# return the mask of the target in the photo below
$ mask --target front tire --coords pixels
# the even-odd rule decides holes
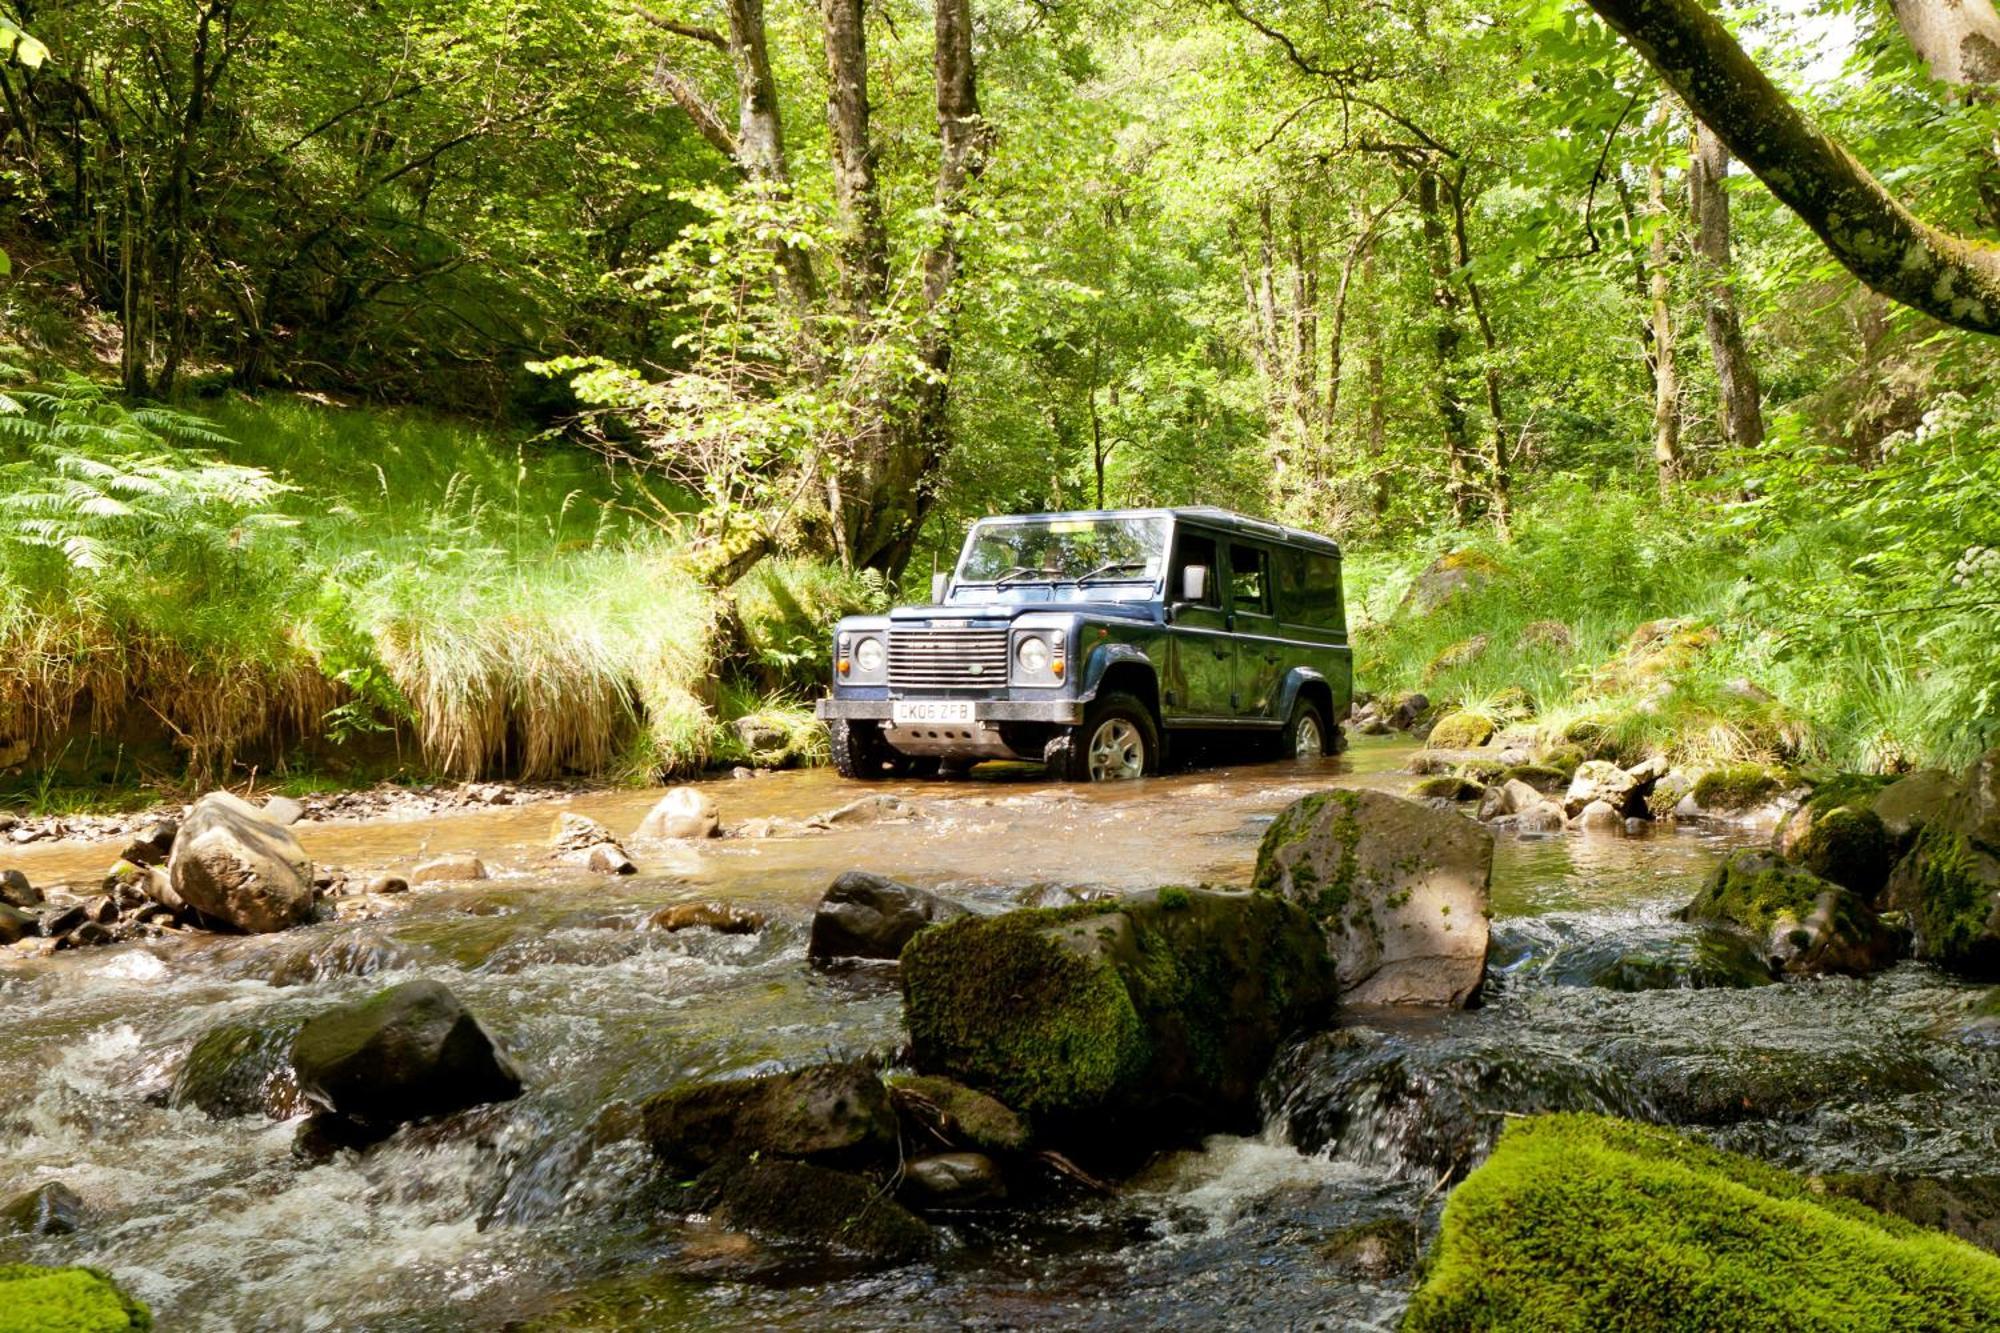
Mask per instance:
[[[1337,752],[1337,742],[1317,704],[1302,696],[1295,701],[1289,718],[1281,733],[1281,757],[1296,760],[1315,760]]]
[[[1095,782],[1130,780],[1158,773],[1162,756],[1159,729],[1144,702],[1125,693],[1103,694],[1088,707],[1082,725],[1062,731],[1048,743],[1044,756],[1051,773],[1068,781]]]
[[[829,722],[830,750],[833,767],[840,777],[851,780],[874,781],[896,776],[897,761],[905,759],[883,740],[880,727],[872,722],[836,719]]]

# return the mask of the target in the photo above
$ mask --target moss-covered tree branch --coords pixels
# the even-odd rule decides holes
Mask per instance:
[[[1787,99],[1700,0],[1588,0],[1592,8],[1637,51],[1776,196],[1802,218],[1844,266],[1875,291],[1954,326],[1980,333],[2000,333],[2000,249],[1944,231],[1920,220],[1844,148]]]

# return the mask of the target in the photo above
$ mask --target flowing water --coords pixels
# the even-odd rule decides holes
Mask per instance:
[[[1685,959],[1697,938],[1670,917],[1733,839],[1678,831],[1643,838],[1501,837],[1496,856],[1494,969],[1482,1009],[1437,1017],[1359,1013],[1284,1052],[1265,1088],[1266,1130],[1165,1157],[1115,1191],[1028,1214],[959,1217],[936,1262],[874,1274],[780,1252],[648,1207],[647,1155],[626,1131],[637,1099],[683,1080],[896,1049],[900,1038],[896,984],[884,969],[815,973],[803,959],[811,906],[839,870],[868,868],[998,910],[1045,884],[1110,887],[1246,882],[1263,827],[1292,798],[1334,784],[1404,789],[1402,742],[1363,742],[1339,761],[1194,772],[1125,787],[1071,788],[1023,777],[888,787],[917,808],[914,820],[692,846],[628,843],[643,873],[617,881],[552,869],[544,846],[556,810],[576,810],[621,831],[636,826],[652,796],[624,793],[406,822],[301,827],[315,860],[359,874],[403,870],[425,853],[473,849],[496,871],[492,881],[377,900],[380,912],[259,939],[172,939],[0,964],[0,1198],[59,1179],[89,1204],[91,1225],[68,1238],[0,1238],[0,1259],[105,1266],[176,1329],[1103,1327],[1393,1327],[1408,1280],[1347,1277],[1322,1252],[1343,1226],[1390,1216],[1431,1227],[1450,1181],[1476,1162],[1508,1114],[1585,1107],[1694,1127],[1730,1146],[1816,1170],[1985,1171],[2000,1140],[2000,1049],[1967,1041],[1955,1027],[1972,992],[1911,963],[1873,980],[1629,993],[1588,984],[1604,961],[1628,954]],[[297,1121],[210,1117],[167,1101],[180,1062],[199,1035],[225,1021],[280,1024],[419,975],[446,980],[528,1070],[528,1094],[314,1166],[293,1151]],[[867,791],[816,771],[711,785],[726,820],[809,817]],[[753,936],[645,930],[660,905],[711,898],[766,913],[770,925]],[[102,873],[107,849],[55,846],[14,857],[36,883],[89,882]]]

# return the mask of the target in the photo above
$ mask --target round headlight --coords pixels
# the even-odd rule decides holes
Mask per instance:
[[[856,646],[854,657],[857,666],[863,673],[874,674],[882,669],[885,659],[884,649],[879,639],[866,637],[860,640]]]
[[[1050,653],[1047,645],[1041,637],[1027,636],[1019,641],[1016,650],[1017,660],[1023,672],[1031,676],[1046,674],[1050,661]]]

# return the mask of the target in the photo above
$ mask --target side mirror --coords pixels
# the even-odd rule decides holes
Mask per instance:
[[[932,604],[942,604],[945,600],[948,588],[948,575],[942,572],[935,572],[931,578],[930,600]]]
[[[1189,603],[1202,603],[1206,598],[1209,570],[1207,566],[1191,565],[1183,568],[1181,578],[1181,601]]]

